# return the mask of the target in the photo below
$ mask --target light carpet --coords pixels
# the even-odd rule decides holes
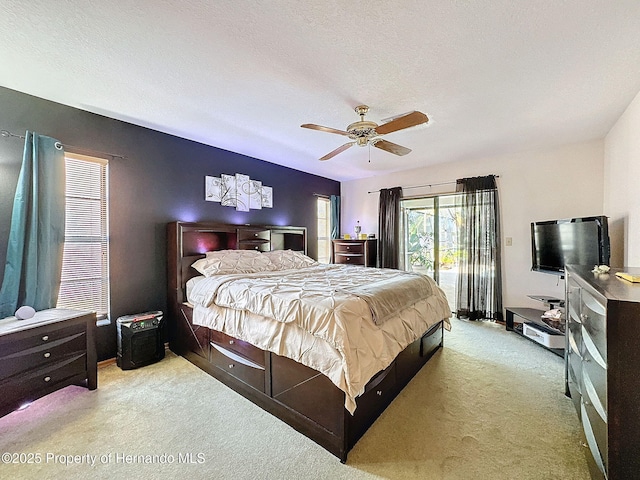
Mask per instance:
[[[564,396],[564,364],[561,358],[496,324],[452,319],[452,332],[445,332],[445,345],[423,368],[354,447],[345,465],[324,449],[170,351],[162,362],[135,370],[123,371],[113,364],[99,369],[99,388],[92,392],[80,387],[68,387],[0,419],[0,478],[25,479],[126,479],[434,479],[543,479],[584,480],[590,478],[585,449],[580,440],[580,425],[571,400]]]

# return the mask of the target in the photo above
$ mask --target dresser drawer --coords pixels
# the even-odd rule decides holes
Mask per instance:
[[[592,453],[594,459],[602,471],[606,473],[608,462],[608,446],[607,425],[597,413],[591,404],[587,396],[582,398],[581,413],[581,419],[586,439]]]
[[[586,341],[584,331],[585,330],[597,349],[602,358],[607,359],[606,324],[606,311],[605,306],[585,290],[582,290],[581,299],[581,319],[583,326],[583,342]]]
[[[86,322],[84,320],[71,325],[68,322],[60,326],[56,325],[47,325],[40,327],[28,329],[9,335],[4,336],[0,336],[0,355],[5,356],[35,347],[48,345],[76,334],[86,332]]]
[[[365,262],[364,255],[360,254],[342,254],[336,253],[334,259],[336,264],[345,264],[360,265],[364,265]]]
[[[607,371],[606,367],[602,365],[601,361],[596,359],[591,355],[591,351],[585,348],[583,355],[582,370],[583,380],[582,384],[583,388],[583,396],[587,392],[591,403],[603,419],[606,420],[607,416]]]
[[[577,390],[578,388],[578,393],[582,394],[580,386],[582,375],[582,360],[581,356],[572,350],[568,350],[566,354],[567,370],[568,379],[573,381],[576,385]]]
[[[364,252],[364,243],[360,242],[340,242],[336,241],[334,244],[335,253],[342,253],[363,254]]]
[[[73,356],[61,361],[45,365],[41,368],[36,369],[0,382],[0,390],[3,394],[0,398],[0,405],[10,405],[20,401],[24,402],[28,402],[45,394],[56,390],[56,385],[79,375],[86,377],[87,365],[86,353]]]
[[[210,353],[209,362],[244,383],[262,392],[265,392],[265,367],[249,360],[244,357],[213,342],[210,343]]]
[[[229,350],[263,367],[265,366],[265,352],[262,350],[247,342],[236,339],[221,332],[214,330],[210,330],[210,336],[211,342],[216,344],[226,350]]]
[[[581,302],[580,299],[581,289],[575,282],[572,277],[569,277],[567,281],[566,297],[567,314],[567,318],[568,322],[574,322],[581,323],[579,310]]]
[[[580,386],[579,382],[581,377],[576,378],[575,373],[576,372],[570,371],[568,372],[567,383],[568,387],[570,396],[575,408],[579,415],[581,411],[581,402],[582,400]]]
[[[87,345],[86,333],[82,331],[59,339],[45,342],[45,344],[39,344],[33,347],[0,357],[0,379],[4,379],[21,372],[49,363],[55,363],[75,353],[82,353],[86,351]]]

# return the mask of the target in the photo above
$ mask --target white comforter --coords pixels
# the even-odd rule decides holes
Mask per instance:
[[[200,279],[191,285],[188,299],[194,306],[193,323],[218,330],[262,348],[298,361],[325,374],[339,388],[345,392],[345,406],[352,414],[355,410],[355,397],[361,394],[371,377],[388,366],[404,348],[418,338],[434,324],[444,319],[446,328],[451,328],[448,321],[451,311],[443,291],[427,276],[428,285],[415,303],[375,324],[370,305],[358,292],[375,290],[376,285],[392,285],[397,281],[406,281],[416,274],[395,270],[336,265],[317,265],[297,270],[235,275],[218,275]]]

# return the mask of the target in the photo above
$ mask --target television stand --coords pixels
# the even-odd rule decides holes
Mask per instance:
[[[553,297],[541,295],[526,295],[530,298],[534,300],[539,301],[546,305],[551,309],[560,307],[564,307],[564,300]]]
[[[559,356],[564,357],[564,353],[565,335],[561,332],[544,323],[541,318],[546,311],[532,308],[516,308],[508,307],[506,310],[506,329],[514,332],[536,343]]]

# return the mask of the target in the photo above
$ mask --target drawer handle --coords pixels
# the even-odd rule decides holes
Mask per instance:
[[[258,233],[254,233],[254,237],[258,237]]]
[[[42,339],[43,341],[47,341],[49,340],[49,336],[47,335],[43,336]]]
[[[45,354],[44,352],[44,358],[48,358],[52,355],[51,354],[50,352],[46,352]]]
[[[229,369],[234,368],[234,364],[229,364],[229,366],[227,367],[231,368]]]
[[[234,344],[234,340],[230,340],[229,343],[229,344],[233,345]]]
[[[46,382],[49,382],[51,379],[51,377],[49,376],[45,376],[43,380]]]
[[[376,394],[379,396],[382,396],[383,392],[384,391],[379,390],[377,392],[376,390]]]
[[[350,246],[348,246],[347,245],[346,250],[350,250]]]

